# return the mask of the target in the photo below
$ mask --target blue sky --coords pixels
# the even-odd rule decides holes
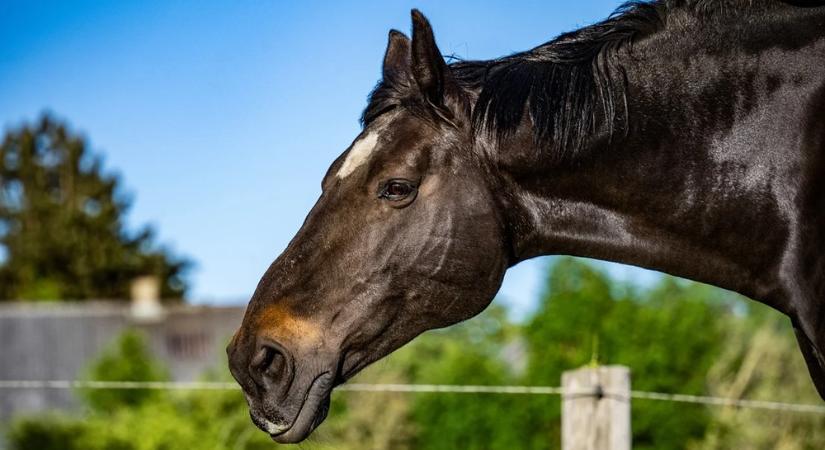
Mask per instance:
[[[87,136],[95,150],[105,156],[107,169],[122,174],[126,189],[136,199],[128,219],[133,228],[148,222],[158,229],[161,242],[196,261],[189,298],[197,302],[246,302],[263,271],[285,246],[320,193],[320,181],[327,168],[359,132],[358,120],[367,94],[378,80],[387,31],[391,28],[409,32],[409,10],[417,6],[431,19],[442,52],[472,59],[487,59],[531,48],[562,32],[605,18],[621,2],[604,0],[569,2],[546,1],[361,1],[357,2],[203,1],[90,1],[54,2],[3,0],[0,4],[0,125],[6,130],[49,110]],[[500,296],[520,313],[527,311],[542,287],[545,258],[521,264],[509,272]],[[656,277],[653,273],[617,265],[606,266],[617,277],[645,282]]]

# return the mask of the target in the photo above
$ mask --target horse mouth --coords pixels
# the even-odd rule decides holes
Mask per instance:
[[[306,393],[300,408],[292,423],[284,427],[279,427],[267,419],[253,417],[253,422],[263,431],[267,432],[275,442],[283,444],[300,442],[307,438],[325,419],[328,413],[330,405],[330,398],[333,384],[332,377],[329,372],[324,372],[314,379]]]

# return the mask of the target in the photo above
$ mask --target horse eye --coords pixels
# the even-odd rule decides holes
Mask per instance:
[[[398,201],[403,200],[410,196],[415,190],[415,185],[407,180],[389,180],[378,193],[380,198],[392,201]]]

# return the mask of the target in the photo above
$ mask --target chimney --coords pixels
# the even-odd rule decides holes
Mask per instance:
[[[164,315],[163,308],[160,301],[160,280],[155,276],[142,276],[133,280],[131,287],[131,314],[134,319],[140,321],[157,321],[162,319]]]

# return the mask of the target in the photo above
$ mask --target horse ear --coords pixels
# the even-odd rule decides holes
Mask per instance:
[[[394,81],[408,73],[411,62],[410,49],[411,45],[408,37],[402,33],[396,30],[390,30],[386,52],[384,58],[382,71],[384,80],[390,82]]]
[[[419,10],[413,9],[411,13],[413,26],[412,49],[412,74],[423,96],[434,105],[440,107],[444,104],[445,87],[448,81],[449,69],[436,44],[433,32],[429,22]]]

